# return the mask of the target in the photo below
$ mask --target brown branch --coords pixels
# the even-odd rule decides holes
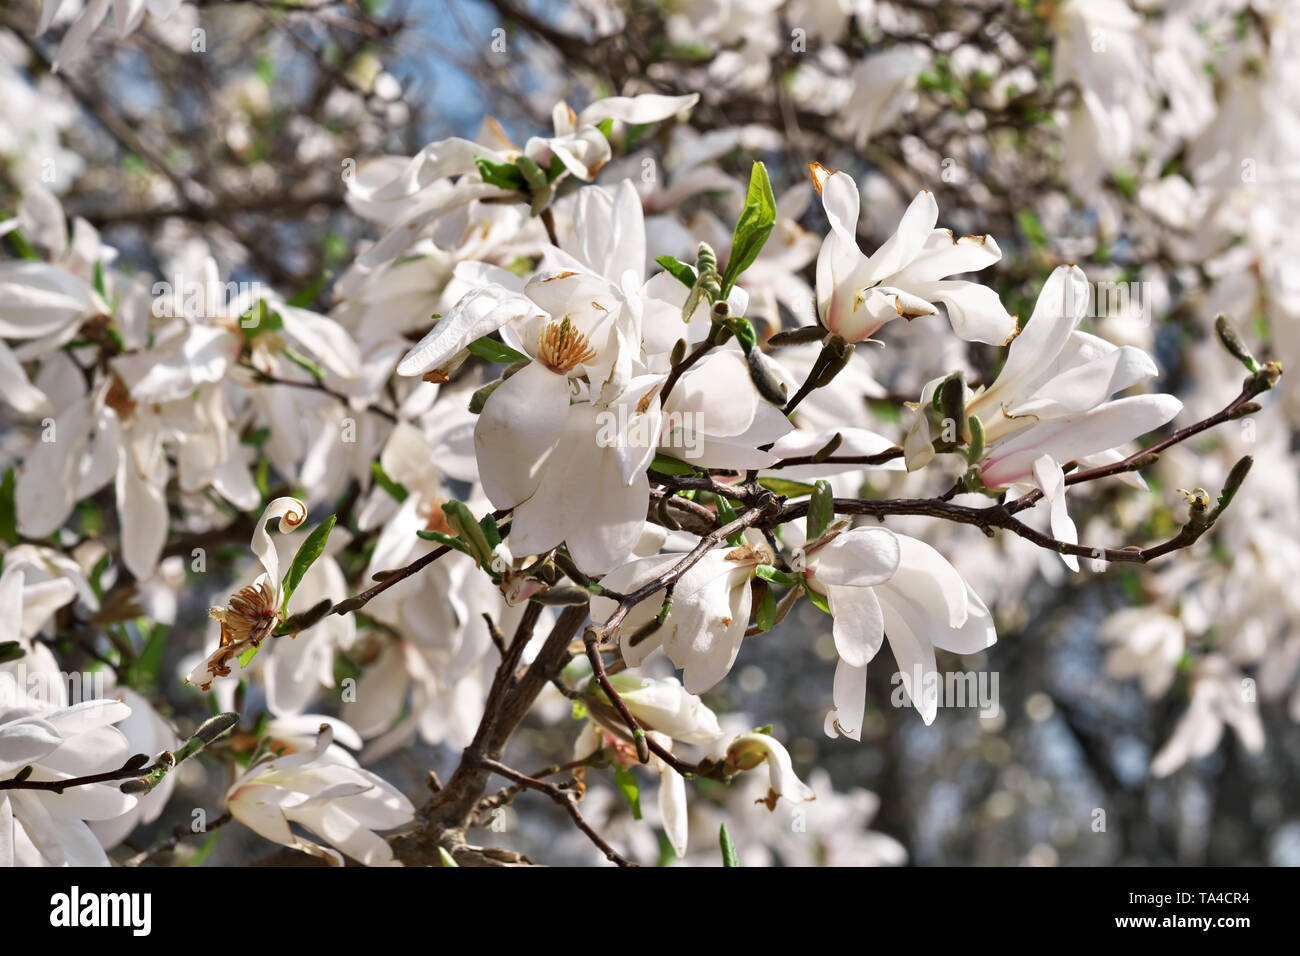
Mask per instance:
[[[515,782],[518,786],[545,794],[565,809],[575,824],[610,861],[621,867],[626,867],[635,865],[614,850],[602,836],[587,822],[578,807],[578,795],[572,788],[563,788],[516,771],[494,759],[484,757],[480,759],[481,765],[492,772]]]

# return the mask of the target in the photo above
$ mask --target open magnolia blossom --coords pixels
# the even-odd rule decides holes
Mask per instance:
[[[745,771],[754,769],[766,762],[769,774],[769,789],[767,795],[760,802],[765,803],[770,811],[775,811],[777,802],[781,797],[795,804],[817,799],[814,791],[795,774],[790,754],[780,742],[766,732],[756,731],[736,738],[726,748],[724,762],[730,771]]]
[[[598,128],[600,124],[610,120],[630,124],[645,124],[659,122],[694,106],[699,100],[699,94],[673,97],[654,94],[644,94],[634,97],[609,97],[596,101],[577,114],[564,102],[557,103],[553,111],[554,136],[550,137],[532,137],[526,144],[524,153],[544,169],[549,168],[557,158],[569,172],[580,180],[591,180],[612,156],[607,136]]]
[[[27,695],[22,684],[0,667],[0,779],[8,779],[30,766],[30,781],[54,781],[72,779],[119,768],[129,754],[127,739],[114,725],[131,715],[130,707],[118,700],[88,700],[69,705]],[[137,797],[121,793],[115,784],[108,782],[67,788],[63,793],[38,790],[0,790],[0,866],[108,866],[107,855],[86,821],[106,821],[119,817],[136,806]]]
[[[865,701],[867,667],[887,637],[905,691],[927,725],[936,717],[939,695],[936,647],[958,654],[973,654],[995,644],[996,633],[989,610],[972,588],[940,553],[920,540],[877,528],[849,528],[847,522],[838,522],[796,554],[794,566],[810,589],[825,596],[834,621],[833,634],[839,657],[834,680],[834,708],[825,719],[826,734],[860,740]]]
[[[250,545],[264,569],[253,582],[232,595],[227,606],[210,608],[210,617],[221,624],[221,635],[219,648],[197,665],[185,679],[206,692],[217,677],[230,675],[230,660],[259,645],[283,619],[282,584],[278,553],[266,525],[278,518],[280,532],[285,533],[293,531],[306,520],[307,510],[303,502],[293,497],[280,497],[269,503],[257,524]]]
[[[860,207],[858,184],[847,173],[831,171],[812,163],[812,173],[831,227],[817,259],[817,309],[822,326],[850,343],[867,340],[885,324],[897,318],[912,319],[937,313],[934,302],[944,303],[954,331],[965,340],[1001,345],[1015,335],[1016,323],[993,290],[969,281],[946,278],[953,275],[983,269],[1001,259],[1001,252],[991,236],[965,236],[955,240],[950,230],[937,228],[938,208],[932,193],[924,190],[913,199],[894,234],[869,257],[860,250],[856,236]]]
[[[1050,506],[1052,532],[1059,540],[1077,544],[1077,531],[1066,509],[1063,465],[1069,461],[1100,464],[1120,458],[1115,449],[1173,419],[1183,407],[1181,401],[1167,394],[1143,394],[1116,398],[1112,396],[1159,374],[1155,363],[1143,350],[1130,346],[1117,346],[1078,328],[1090,309],[1090,287],[1082,271],[1073,265],[1056,268],[1042,289],[1029,324],[1012,342],[1004,365],[992,385],[965,394],[965,416],[981,420],[984,448],[975,470],[985,488],[996,489],[1022,485],[1039,489]],[[928,411],[944,379],[928,382],[904,446],[908,470],[918,469],[934,458]],[[1079,570],[1075,556],[1061,555],[1071,570]],[[960,436],[970,439],[969,426],[964,424]]]
[[[648,678],[622,672],[610,678],[611,684],[651,739],[671,753],[674,741],[705,746],[713,744],[723,736],[717,717],[696,695],[688,693],[677,680]],[[639,765],[636,749],[609,699],[597,691],[588,693],[585,702],[590,719],[579,736],[574,749],[575,759],[584,760],[600,749],[626,769]],[[652,763],[660,776],[658,804],[665,831],[678,857],[684,857],[687,851],[688,810],[685,780],[675,768],[657,755],[652,755]]]
[[[1246,750],[1251,753],[1259,753],[1264,748],[1264,735],[1255,698],[1254,682],[1243,675],[1220,655],[1210,655],[1197,663],[1191,675],[1190,701],[1173,734],[1152,760],[1151,773],[1158,778],[1168,776],[1187,762],[1210,754],[1218,745],[1226,725],[1231,727]]]
[[[367,866],[399,865],[388,843],[373,831],[395,828],[410,822],[415,811],[409,800],[375,774],[328,755],[334,734],[328,723],[321,726],[312,749],[278,755],[269,752],[251,764],[228,789],[225,803],[234,818],[267,839],[305,852],[338,866],[344,865],[344,855]],[[293,832],[292,824],[302,825],[324,842],[310,840]]]
[[[770,549],[757,532],[750,532],[741,546],[712,549],[686,571],[675,585],[670,608],[657,629],[646,635],[645,628],[661,613],[661,605],[652,601],[637,606],[620,625],[620,649],[629,666],[638,667],[650,653],[661,647],[681,673],[685,691],[696,695],[710,689],[729,672],[736,659],[748,625],[752,604],[751,584],[756,567],[773,561]],[[606,586],[621,593],[634,590],[681,561],[682,555],[658,555],[635,560],[612,571],[602,579]],[[599,621],[613,611],[614,603],[605,597],[592,599],[592,617]]]

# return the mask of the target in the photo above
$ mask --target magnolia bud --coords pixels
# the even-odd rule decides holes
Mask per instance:
[[[750,377],[761,397],[774,405],[783,406],[787,399],[786,385],[777,378],[769,364],[769,360],[759,348],[751,348],[746,356]]]
[[[1221,314],[1216,318],[1215,329],[1220,341],[1228,352],[1240,361],[1252,373],[1257,372],[1259,368],[1257,361],[1241,339],[1237,330],[1229,318],[1225,314]]]

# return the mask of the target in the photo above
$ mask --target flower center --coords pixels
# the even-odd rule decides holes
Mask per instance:
[[[542,332],[539,341],[539,358],[547,367],[560,374],[565,374],[578,365],[591,360],[597,354],[585,335],[577,331],[572,325],[569,318],[565,317],[562,321],[549,323]]]
[[[279,619],[273,591],[266,581],[259,584],[246,586],[231,597],[228,607],[210,609],[210,617],[222,623],[222,647],[247,642],[260,642],[274,627]]]

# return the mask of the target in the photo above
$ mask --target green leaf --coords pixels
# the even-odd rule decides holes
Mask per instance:
[[[292,307],[305,308],[311,305],[319,296],[322,290],[333,274],[325,269],[310,283],[288,300],[287,304]]]
[[[696,280],[695,270],[689,265],[670,255],[660,255],[654,260],[670,274],[689,289],[694,287]]]
[[[502,540],[498,526],[494,517],[491,513],[487,513],[479,522],[480,526],[489,545],[493,549],[500,545]]]
[[[420,529],[416,533],[418,538],[436,542],[440,544],[462,552],[473,557],[469,547],[458,537],[441,532]]]
[[[211,853],[215,847],[220,836],[221,830],[214,830],[210,832],[202,845],[195,855],[186,862],[186,866],[191,867],[195,867],[200,866]]]
[[[6,237],[17,255],[21,258],[27,260],[35,260],[41,258],[19,229],[13,229],[7,233]]]
[[[438,849],[441,862],[443,867],[459,867],[450,853],[443,847],[439,845]]]
[[[20,540],[16,528],[15,486],[16,482],[15,469],[12,465],[5,473],[3,478],[0,482],[0,539],[11,547],[17,546]]]
[[[694,467],[670,456],[657,453],[652,461],[651,470],[667,475],[674,476],[692,475],[695,471]]]
[[[724,525],[736,520],[737,514],[730,500],[723,496],[716,496],[716,506],[719,523]],[[728,544],[732,547],[741,547],[744,543],[744,536],[743,531],[739,531],[727,537]]]
[[[761,477],[757,480],[761,486],[779,495],[789,498],[799,497],[811,494],[814,490],[814,486],[808,483],[777,477]]]
[[[615,771],[615,781],[617,788],[630,805],[635,820],[642,820],[642,813],[639,798],[639,787],[635,773],[628,768],[618,767]]]
[[[409,495],[409,491],[402,483],[398,482],[389,476],[379,461],[373,461],[371,467],[372,477],[385,491],[399,503],[404,502]]]
[[[241,668],[247,666],[260,649],[261,642],[248,648],[242,653],[237,658]]]
[[[288,346],[284,346],[282,349],[283,354],[297,365],[308,372],[319,381],[323,381],[325,377],[325,372],[317,363]],[[278,320],[278,314],[276,316]]]
[[[810,543],[822,535],[834,519],[834,512],[833,493],[828,482],[824,480],[818,480],[815,484],[809,506],[807,517],[807,539]]]
[[[492,548],[481,525],[466,505],[456,500],[444,502],[442,509],[449,525],[481,567],[490,566]]]
[[[489,337],[483,337],[470,343],[467,348],[470,353],[491,362],[502,364],[512,364],[516,362],[530,360],[528,356],[504,344]]]
[[[265,300],[260,300],[257,304],[240,318],[240,326],[246,338],[251,339],[262,333],[280,331],[283,326],[282,318],[278,312],[272,311]]]
[[[793,587],[798,585],[798,580],[791,575],[771,565],[758,565],[755,569],[755,576],[761,579],[783,587]]]
[[[719,838],[722,857],[724,867],[739,867],[740,865],[737,850],[725,824],[720,824]]]
[[[526,191],[526,184],[523,174],[515,165],[508,163],[495,163],[483,157],[475,157],[474,161],[484,182],[502,189],[512,191]]]
[[[832,614],[826,596],[810,588],[805,591],[813,604],[827,614]]]
[[[131,663],[126,682],[135,689],[143,689],[156,685],[163,658],[168,629],[165,625],[151,624],[142,618],[137,621],[137,628],[146,640],[144,651]]]
[[[734,230],[731,252],[722,280],[721,296],[725,298],[739,277],[757,258],[775,225],[776,202],[765,166],[757,160],[753,165],[745,205]]]
[[[770,631],[774,627],[776,619],[776,601],[771,586],[764,586],[762,590],[762,595],[756,613],[756,622],[760,630],[764,632]]]
[[[287,609],[290,597],[297,588],[306,572],[324,551],[330,533],[336,522],[336,515],[331,513],[308,537],[298,549],[284,579],[283,586],[284,593],[282,609]]]
[[[96,259],[93,270],[93,285],[97,293],[103,298],[107,298],[106,286],[102,259]]]

